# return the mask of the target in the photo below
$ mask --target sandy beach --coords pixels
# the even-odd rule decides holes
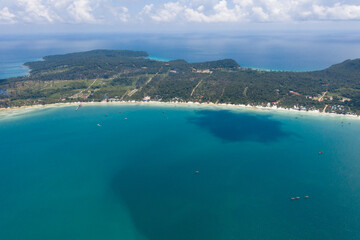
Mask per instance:
[[[288,108],[274,107],[255,106],[236,104],[227,104],[223,103],[219,104],[211,103],[187,102],[170,102],[148,101],[136,101],[120,101],[98,102],[79,102],[63,103],[59,103],[40,105],[24,106],[20,107],[0,108],[0,119],[19,116],[27,113],[45,109],[74,106],[74,111],[80,104],[83,106],[94,106],[117,105],[130,105],[157,106],[162,107],[166,106],[171,107],[204,107],[213,109],[242,110],[262,112],[279,113],[304,114],[311,116],[321,116],[341,118],[350,119],[360,119],[360,116],[354,115],[345,115],[333,113],[326,113],[318,111],[311,110],[307,111]]]

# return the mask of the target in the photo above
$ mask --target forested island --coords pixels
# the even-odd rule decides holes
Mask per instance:
[[[41,61],[24,63],[31,70],[28,76],[0,80],[0,108],[4,108],[33,105],[69,102],[138,101],[185,102],[245,104],[243,105],[291,108],[299,110],[316,110],[341,114],[353,114],[360,115],[360,59],[346,61],[332,66],[324,70],[308,72],[266,71],[243,68],[235,61],[230,59],[198,63],[189,63],[184,60],[177,60],[166,62],[151,60],[146,52],[138,51],[112,50],[96,50],[86,52],[47,56]]]

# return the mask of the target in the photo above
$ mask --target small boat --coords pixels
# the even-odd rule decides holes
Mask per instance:
[[[124,120],[127,120],[127,118],[124,118]]]
[[[301,198],[300,197],[296,197],[297,200]]]
[[[293,197],[291,198],[289,199],[291,200],[295,200],[295,198]]]
[[[317,153],[320,155],[321,155],[324,153],[322,152]]]
[[[198,169],[196,172],[195,170],[195,174],[199,174],[199,173]]]
[[[101,127],[101,125],[99,124],[96,125],[99,127]]]
[[[303,197],[306,199],[307,199],[310,197],[308,196]]]

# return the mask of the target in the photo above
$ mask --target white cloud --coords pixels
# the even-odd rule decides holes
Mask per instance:
[[[0,5],[0,23],[19,23],[23,22],[40,23],[92,23],[115,24],[121,22],[132,23],[130,24],[158,22],[197,23],[227,23],[250,22],[282,22],[333,21],[360,20],[360,0],[238,0],[119,0],[1,0]]]
[[[193,22],[207,22],[208,20],[208,18],[204,13],[203,14],[201,9],[196,11],[196,10],[190,8],[186,8],[188,9],[185,9],[185,16],[188,21]]]
[[[253,4],[253,0],[233,0],[233,3],[241,7],[244,7],[253,6],[254,2]]]
[[[114,17],[118,20],[122,22],[128,22],[130,18],[129,9],[125,7],[118,7],[114,8],[111,8],[110,11]]]
[[[3,23],[7,23],[12,24],[16,22],[15,20],[16,16],[16,15],[10,12],[8,8],[9,7],[5,7],[1,10],[0,11],[0,24]]]
[[[360,5],[351,5],[336,3],[332,6],[324,0],[219,0],[215,1],[211,0],[204,1],[192,0],[184,0],[180,2],[170,2],[160,5],[155,6],[154,4],[146,5],[141,14],[148,14],[152,20],[168,22],[173,21],[202,22],[210,23],[221,22],[283,22],[317,20],[360,20]]]
[[[181,11],[182,13],[183,8],[179,2],[167,2],[169,3],[165,3],[156,13],[151,15],[150,17],[155,21],[160,22],[168,22],[176,19]]]
[[[153,20],[160,21],[167,21],[184,20],[188,22],[202,22],[211,23],[224,22],[222,23],[231,22],[270,21],[275,20],[289,20],[288,14],[284,14],[284,4],[279,4],[279,0],[257,0],[255,3],[254,0],[218,0],[206,8],[202,3],[207,2],[203,0],[200,4],[195,4],[196,1],[184,1],[181,3],[185,6],[176,8],[176,11],[169,11],[170,4],[175,4],[179,5],[179,1],[175,3],[171,2],[161,5],[157,9],[153,4],[147,11],[143,11],[143,14],[148,14]],[[286,4],[287,7],[290,4]]]
[[[220,2],[213,7],[215,14],[210,16],[210,21],[213,22],[234,22],[238,20],[238,16],[239,16],[236,8],[230,9],[229,7],[228,9],[227,1],[225,0],[221,0]]]
[[[34,20],[40,21],[53,22],[55,18],[59,18],[58,17],[51,13],[50,9],[43,4],[42,0],[17,0],[18,5],[24,9],[23,17],[25,21],[30,22]]]
[[[360,5],[341,5],[340,3],[336,3],[334,6],[330,7],[326,7],[314,4],[313,8],[313,12],[316,17],[323,20],[360,20]]]
[[[154,6],[154,4],[148,4],[150,5],[145,5],[141,12],[139,13],[142,14],[150,14]]]
[[[160,22],[162,21],[165,22],[178,19],[183,19],[189,22],[205,22],[209,23],[214,22],[235,22],[240,20],[244,18],[248,13],[242,11],[239,7],[229,8],[226,0],[221,0],[212,6],[212,13],[208,14],[204,13],[205,8],[204,5],[200,5],[194,8],[188,6],[182,7],[179,2],[173,3],[169,3],[165,4],[161,7],[155,13],[149,12],[148,13],[153,20]]]
[[[265,21],[269,21],[270,19],[268,14],[264,12],[263,8],[259,7],[253,7],[252,10],[253,16],[255,16],[255,18],[262,22]]]
[[[72,0],[49,0],[49,4],[50,4],[56,8],[61,9],[65,7],[66,7],[72,3]]]
[[[83,22],[92,23],[96,22],[96,20],[94,16],[92,14],[93,9],[92,8],[89,0],[75,0],[67,9],[69,13],[73,18],[76,22],[80,23]]]
[[[150,5],[145,5],[140,12],[139,11],[138,18],[142,21],[144,21],[144,17],[145,18],[150,15],[153,9],[154,5],[155,4],[148,4]]]

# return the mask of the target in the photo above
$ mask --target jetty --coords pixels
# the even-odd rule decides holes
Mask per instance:
[[[79,104],[75,110],[76,111],[78,111],[81,106],[82,108],[82,104]]]

